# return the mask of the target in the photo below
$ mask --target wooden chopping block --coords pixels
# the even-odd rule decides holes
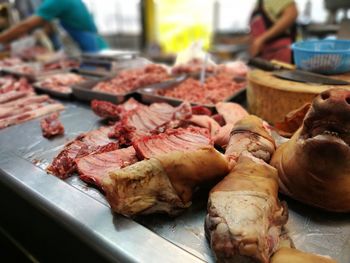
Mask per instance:
[[[249,112],[258,116],[272,124],[282,120],[286,114],[310,101],[320,93],[330,88],[338,87],[350,89],[350,85],[335,86],[331,85],[323,85],[307,83],[303,83],[280,79],[272,75],[272,72],[268,72],[260,70],[252,70],[248,75],[247,100]],[[347,74],[332,76],[334,78],[345,80],[350,82],[350,73]]]

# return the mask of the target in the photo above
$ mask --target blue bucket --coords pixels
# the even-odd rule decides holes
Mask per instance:
[[[318,73],[327,74],[338,74],[350,71],[350,40],[320,40],[318,41],[307,41],[297,42],[292,45],[292,49],[294,54],[294,60],[297,68]]]

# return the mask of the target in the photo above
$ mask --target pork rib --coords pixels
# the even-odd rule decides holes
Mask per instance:
[[[115,140],[110,139],[107,134],[111,131],[111,127],[103,127],[80,135],[74,140],[65,145],[63,150],[55,157],[51,164],[47,169],[48,172],[53,174],[60,178],[66,178],[70,175],[76,170],[75,159],[85,156],[94,152],[103,152],[110,151],[118,149],[118,145]]]
[[[121,142],[127,146],[131,145],[132,141],[142,136],[148,135],[152,132],[172,121],[177,120],[183,120],[187,119],[191,117],[191,107],[188,103],[184,103],[179,106],[175,108],[165,103],[155,103],[147,107],[139,107],[126,113],[122,118],[121,121],[116,124],[112,137],[118,138]]]
[[[19,99],[27,96],[33,94],[32,92],[24,91],[11,91],[0,95],[0,105],[5,103]]]
[[[97,154],[93,154],[80,158],[76,159],[75,164],[76,162],[78,172],[82,180],[90,184],[93,184],[100,188],[101,188],[101,182],[107,177],[109,172],[114,171],[132,164],[136,163],[138,160],[136,156],[136,153],[133,147],[129,147],[127,148],[114,150],[114,151],[105,152]]]
[[[59,103],[55,103],[51,104],[43,105],[42,107],[35,109],[6,118],[0,120],[0,129],[13,125],[22,123],[26,121],[31,120],[38,117],[54,112],[59,111],[64,109],[63,105]]]
[[[165,131],[164,133],[142,137],[138,139],[133,142],[133,147],[135,148],[137,155],[140,159],[148,159],[157,155],[162,154],[168,153],[172,151],[187,151],[196,150],[205,146],[213,145],[209,135],[208,130],[195,127],[191,127],[186,129],[170,129]]]

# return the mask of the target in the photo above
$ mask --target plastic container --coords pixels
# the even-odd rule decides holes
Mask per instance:
[[[306,41],[294,43],[292,47],[294,54],[294,60],[297,68],[318,73],[327,74],[338,74],[350,71],[350,40],[319,40],[315,41]]]

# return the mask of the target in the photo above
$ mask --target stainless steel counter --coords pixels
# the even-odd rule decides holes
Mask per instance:
[[[178,217],[172,218],[162,215],[154,215],[142,217],[133,220],[111,213],[108,204],[100,192],[81,181],[75,176],[63,181],[45,172],[46,167],[62,148],[64,144],[79,134],[96,128],[101,125],[96,117],[89,109],[87,105],[75,103],[66,103],[66,109],[60,116],[66,130],[65,136],[49,140],[42,137],[40,129],[39,120],[35,120],[5,129],[0,131],[0,183],[5,185],[27,200],[39,210],[49,216],[110,261],[135,262],[210,262],[214,261],[204,234],[203,224],[206,211],[207,193],[199,193],[195,196],[192,207]],[[287,226],[291,236],[297,248],[307,251],[330,256],[342,263],[350,263],[350,215],[340,215],[321,212],[288,199],[288,204],[290,208],[290,219]]]

